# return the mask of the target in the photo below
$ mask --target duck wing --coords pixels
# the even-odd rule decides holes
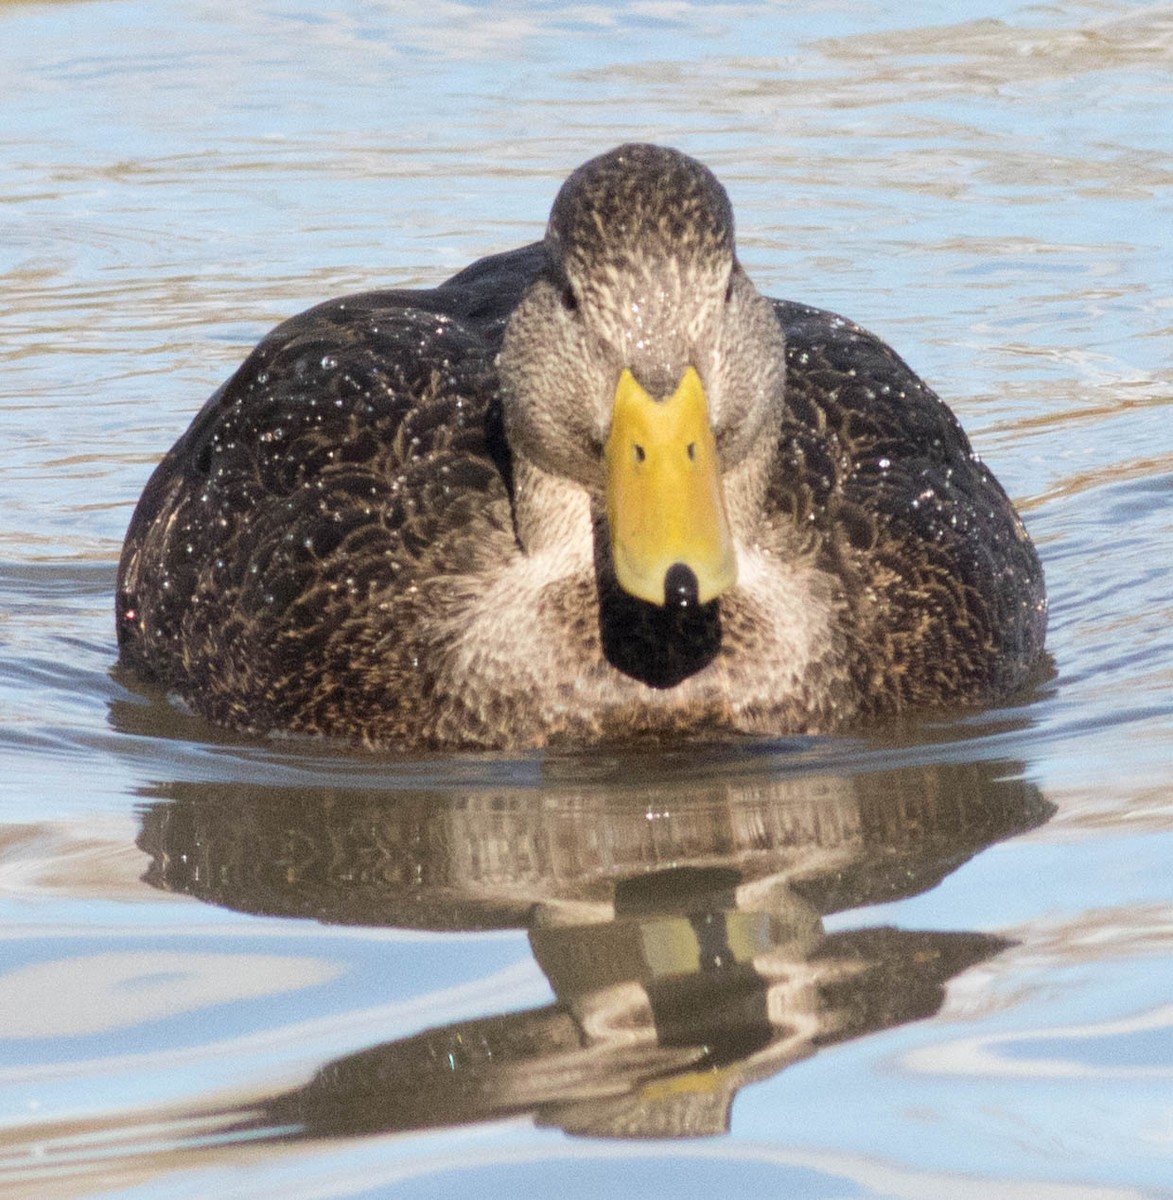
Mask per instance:
[[[457,532],[461,546],[511,534],[509,454],[501,428],[494,361],[506,320],[543,259],[540,244],[481,260],[436,289],[368,292],[323,303],[275,327],[208,402],[154,472],[132,518],[118,571],[117,620],[122,660],[172,686],[210,719],[242,728],[349,731],[339,712],[368,701],[396,709],[398,671],[410,672],[422,649],[401,638],[396,653],[386,655],[393,625],[410,629],[413,582],[460,566],[446,560]],[[378,682],[365,656],[389,656]],[[386,607],[389,593],[401,598],[393,613]]]
[[[826,568],[839,578],[854,619],[850,623],[858,685],[876,711],[998,693],[1019,684],[1043,647],[1046,622],[1045,586],[1037,553],[1005,491],[975,453],[954,414],[885,342],[838,315],[788,301],[773,301],[787,339],[787,415],[775,467],[769,504],[815,537]]]

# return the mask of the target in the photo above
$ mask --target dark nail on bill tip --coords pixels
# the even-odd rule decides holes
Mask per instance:
[[[698,581],[692,569],[681,563],[675,563],[667,571],[665,577],[665,604],[684,608],[698,604]]]

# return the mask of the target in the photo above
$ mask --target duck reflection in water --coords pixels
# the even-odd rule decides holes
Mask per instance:
[[[146,879],[155,886],[249,913],[310,917],[326,922],[442,931],[524,927],[557,999],[546,1007],[456,1022],[350,1055],[320,1068],[305,1085],[223,1117],[234,1132],[272,1140],[444,1127],[529,1112],[542,1124],[596,1136],[698,1136],[725,1132],[736,1091],[826,1047],[936,1013],[948,979],[1008,946],[1000,937],[968,932],[919,932],[877,927],[827,932],[825,915],[925,891],[987,845],[1045,822],[1052,809],[1011,763],[969,763],[844,777],[821,775],[691,785],[657,765],[657,783],[641,792],[591,785],[389,795],[370,791],[290,791],[240,786],[175,785],[145,813],[139,844],[153,858]]]

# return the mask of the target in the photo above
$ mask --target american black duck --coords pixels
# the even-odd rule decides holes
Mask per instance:
[[[371,292],[330,301],[277,326],[211,398],[150,478],[130,525],[119,569],[116,618],[122,660],[213,721],[239,729],[329,735],[387,748],[513,748],[631,738],[820,732],[918,707],[991,701],[1019,684],[1042,649],[1047,610],[1041,565],[1017,514],[948,409],[887,345],[843,317],[759,294],[737,261],[727,193],[704,165],[672,149],[627,144],[579,167],[559,190],[543,241],[481,260],[433,290]]]

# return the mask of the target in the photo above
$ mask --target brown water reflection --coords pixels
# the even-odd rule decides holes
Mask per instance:
[[[145,811],[138,845],[153,858],[145,879],[156,887],[248,913],[440,931],[522,927],[556,997],[551,1005],[440,1026],[330,1062],[307,1083],[226,1118],[230,1132],[277,1140],[442,1127],[528,1112],[541,1124],[597,1136],[695,1136],[725,1132],[736,1091],[832,1044],[934,1014],[950,977],[1006,948],[1006,940],[977,932],[921,932],[878,927],[829,932],[822,921],[830,913],[926,891],[988,844],[1045,823],[1053,809],[1012,763],[934,765],[860,775],[661,784],[645,788],[571,787],[404,793],[175,784]]]

